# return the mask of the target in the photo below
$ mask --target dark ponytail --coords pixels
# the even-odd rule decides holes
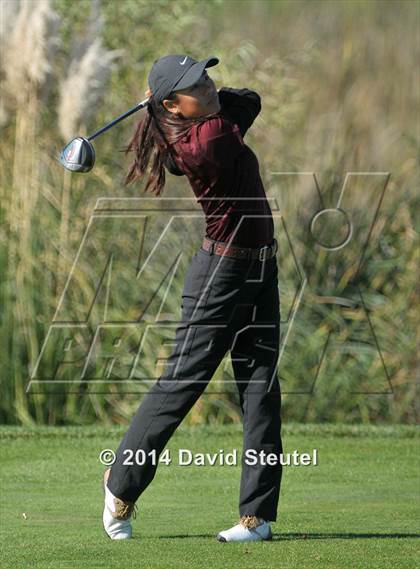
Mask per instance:
[[[175,161],[176,153],[174,143],[184,136],[193,125],[205,121],[209,117],[202,117],[187,119],[180,114],[170,113],[161,103],[157,104],[151,96],[146,107],[147,111],[137,124],[134,135],[125,150],[126,156],[131,150],[134,154],[134,159],[128,171],[124,181],[125,187],[144,177],[150,161],[150,174],[144,192],[149,190],[158,196],[162,193],[165,183],[165,161],[169,153]],[[171,93],[166,99],[173,101],[177,100],[177,93]]]

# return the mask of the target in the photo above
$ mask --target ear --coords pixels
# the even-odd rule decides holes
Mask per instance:
[[[178,105],[176,102],[168,100],[169,99],[164,99],[162,102],[162,104],[167,111],[177,114],[178,112]]]

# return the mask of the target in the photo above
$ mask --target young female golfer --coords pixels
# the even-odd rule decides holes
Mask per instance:
[[[143,399],[117,451],[114,464],[104,472],[105,502],[102,521],[106,532],[113,540],[132,537],[131,517],[136,515],[136,501],[154,478],[159,456],[171,436],[203,392],[226,353],[230,351],[243,417],[243,445],[238,524],[216,535],[219,541],[271,540],[270,521],[276,521],[282,471],[279,456],[282,452],[280,411],[281,395],[277,373],[280,313],[276,253],[277,243],[273,235],[273,221],[259,172],[258,159],[242,138],[261,110],[260,96],[249,89],[217,88],[205,69],[217,64],[219,60],[214,56],[198,62],[187,55],[168,55],[155,61],[148,78],[149,84],[147,114],[140,122],[126,152],[134,151],[135,159],[127,175],[126,184],[142,177],[151,158],[151,172],[146,186],[159,195],[165,183],[164,167],[174,174],[186,176],[205,213],[206,233],[201,247],[195,254],[187,272],[182,297],[182,322],[176,329],[175,346],[163,373]],[[127,464],[127,448],[134,454],[141,448],[146,459],[143,464]]]

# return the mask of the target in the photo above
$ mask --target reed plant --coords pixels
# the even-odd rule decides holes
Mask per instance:
[[[128,163],[123,161],[123,150],[141,114],[134,116],[95,141],[97,163],[89,175],[69,174],[56,161],[59,150],[71,137],[88,134],[143,99],[149,70],[155,58],[166,53],[187,53],[198,58],[215,53],[221,62],[211,70],[217,86],[252,87],[262,96],[262,111],[244,139],[257,154],[267,196],[276,200],[275,215],[283,335],[288,331],[301,281],[297,275],[311,276],[304,302],[294,316],[291,340],[282,353],[278,372],[283,386],[283,420],[362,422],[418,422],[418,395],[414,378],[416,367],[418,243],[416,219],[418,208],[418,130],[415,123],[419,100],[414,63],[418,55],[415,3],[404,2],[332,3],[244,1],[239,12],[235,2],[148,1],[112,3],[59,0],[9,2],[1,3],[0,194],[0,350],[1,380],[0,423],[51,424],[127,423],[142,398],[137,389],[130,391],[117,379],[97,384],[97,391],[78,378],[64,389],[62,384],[28,385],[66,286],[73,301],[66,305],[68,319],[76,320],[87,311],[98,290],[98,275],[107,275],[105,251],[115,252],[113,270],[123,259],[135,254],[141,228],[117,220],[117,239],[112,243],[105,223],[96,241],[85,248],[74,273],[69,274],[99,198],[141,198],[143,184],[127,188],[121,185]],[[322,205],[335,208],[347,172],[389,172],[390,176],[359,272],[353,245],[328,262],[322,252],[315,256],[305,233],[309,212]],[[207,391],[184,420],[191,424],[240,422],[241,416],[229,357],[220,365]],[[156,293],[156,279],[168,279],[176,259],[162,251],[156,273],[136,282],[131,266],[118,265],[120,285],[113,288],[113,310],[123,321],[138,316],[141,303],[127,299],[150,298]],[[372,223],[368,212],[386,176],[353,178],[345,206],[358,222],[358,245],[362,250]],[[179,319],[183,264],[166,298],[160,289],[154,302],[149,317],[173,324]],[[204,227],[201,221],[176,230],[173,248],[189,242],[192,252],[200,242]],[[187,181],[168,175],[163,197],[193,197]],[[154,346],[138,363],[141,377],[158,376]],[[91,311],[88,332],[92,334],[104,316],[104,298],[99,296]],[[166,219],[161,215],[144,244],[147,252],[165,228]],[[56,365],[58,344],[48,343],[42,361],[46,368]],[[374,328],[381,356],[371,335]]]

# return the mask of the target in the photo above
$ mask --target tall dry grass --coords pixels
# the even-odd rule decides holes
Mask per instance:
[[[9,321],[10,344],[18,346],[23,340],[26,347],[29,361],[33,362],[39,349],[38,339],[32,326],[30,316],[36,312],[35,300],[31,291],[36,285],[34,270],[36,255],[33,238],[37,231],[34,227],[34,216],[38,206],[40,180],[38,135],[41,129],[40,119],[40,111],[46,84],[51,76],[54,53],[59,44],[59,35],[60,17],[51,7],[49,0],[40,0],[35,3],[28,0],[21,0],[18,9],[8,7],[3,14],[7,23],[3,29],[2,42],[2,71],[4,78],[2,85],[7,102],[11,105],[15,120],[14,129],[11,179],[9,187],[8,203],[5,209],[8,228],[7,241],[8,258],[4,266],[7,281],[14,289],[14,302],[6,304],[5,309]],[[15,404],[25,409],[23,402],[24,394],[24,377],[15,379]]]
[[[313,176],[279,176],[278,172],[316,172],[323,197],[328,204],[334,204],[347,171],[390,171],[391,177],[360,278],[353,283],[354,266],[341,279],[342,294],[354,301],[354,308],[332,310],[324,304],[317,305],[317,313],[301,311],[295,319],[293,353],[286,352],[280,370],[284,391],[308,391],[316,370],[315,359],[329,334],[336,340],[314,392],[283,397],[283,418],[316,421],[418,421],[418,396],[413,378],[416,369],[417,237],[414,218],[418,205],[418,130],[416,120],[419,98],[414,62],[418,59],[419,44],[415,42],[417,12],[414,3],[340,2],[331,9],[331,2],[243,2],[240,14],[233,2],[196,3],[181,1],[104,3],[41,0],[2,7],[8,24],[2,27],[1,44],[6,57],[2,57],[2,143],[0,149],[0,264],[2,271],[0,287],[0,350],[2,393],[0,417],[3,422],[29,424],[35,422],[55,423],[128,422],[139,401],[139,394],[126,394],[119,382],[104,384],[104,393],[91,393],[77,380],[71,395],[54,386],[37,395],[25,392],[97,197],[133,197],[140,194],[140,187],[124,189],[121,183],[125,165],[118,152],[134,130],[134,117],[95,141],[98,162],[87,177],[69,174],[56,163],[56,153],[71,137],[95,130],[142,98],[150,65],[159,54],[177,52],[200,57],[215,53],[222,62],[210,71],[218,86],[253,87],[262,95],[263,109],[245,140],[256,151],[268,196],[277,198],[303,268],[314,272],[316,291],[351,258],[351,248],[328,268],[317,269],[319,260],[309,256],[301,225],[314,198]],[[219,369],[207,392],[185,419],[191,423],[240,421],[240,413],[233,383],[232,370],[228,361]],[[276,230],[280,243],[279,265],[283,328],[285,332],[296,289],[296,270],[282,221],[276,218]],[[359,290],[363,292],[392,381],[393,395],[354,396],[363,374],[385,391],[386,379],[373,350]],[[91,247],[75,278],[75,311],[85,309],[95,290],[94,278],[103,268],[100,248]],[[365,180],[354,186],[350,207],[366,230],[369,197],[377,191]],[[127,269],[121,273],[121,303],[115,306],[123,316],[124,296],[132,298],[136,285]],[[186,182],[169,176],[165,196],[192,196]],[[176,322],[182,283],[178,283],[164,306],[169,319]],[[115,245],[121,252],[134,250],[132,234],[127,226]],[[153,352],[140,362],[141,373],[154,374]],[[150,278],[141,282],[141,293],[146,299],[154,292],[155,280]],[[343,360],[341,347],[360,350],[356,366],[351,353]],[[54,364],[54,346],[50,346],[46,361]],[[190,239],[201,230],[195,227],[189,230]],[[162,259],[161,274],[169,269]],[[179,244],[188,236],[178,233]],[[100,306],[95,311],[100,323]]]
[[[110,73],[115,69],[116,62],[124,53],[124,49],[114,50],[104,49],[101,33],[103,26],[103,18],[101,14],[101,4],[99,0],[95,0],[91,5],[91,12],[87,23],[84,41],[74,43],[71,51],[72,55],[67,64],[67,73],[59,82],[58,127],[63,143],[67,143],[77,136],[87,136],[85,126],[93,116],[98,105],[103,98]],[[72,176],[71,172],[63,169],[63,178],[61,204],[59,259],[57,290],[61,293],[68,272],[72,263],[67,246],[68,240]]]

